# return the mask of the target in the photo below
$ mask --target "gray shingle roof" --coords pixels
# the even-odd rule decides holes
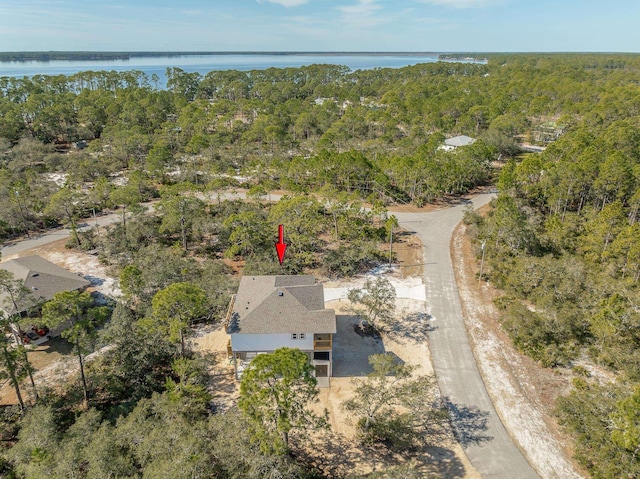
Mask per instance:
[[[31,293],[31,298],[18,302],[18,312],[25,310],[34,303],[40,303],[50,300],[56,293],[64,291],[78,290],[88,286],[90,282],[80,276],[54,264],[39,256],[35,255],[15,259],[0,263],[0,268],[11,272],[16,280],[21,281],[26,289]],[[17,312],[7,293],[0,291],[0,308],[10,315]]]
[[[476,139],[463,135],[453,137],[445,140],[445,144],[450,146],[457,147],[466,146],[475,143]]]
[[[331,309],[324,309],[324,296],[322,284],[316,284],[313,276],[299,276],[246,276],[241,279],[237,295],[235,300],[228,332],[250,334],[271,334],[301,332],[316,333],[336,333],[335,311]]]

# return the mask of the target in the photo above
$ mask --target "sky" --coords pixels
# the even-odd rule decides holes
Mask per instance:
[[[0,51],[260,51],[377,51],[394,52],[589,51],[622,52],[640,52],[640,1],[635,0],[249,0],[0,0]]]

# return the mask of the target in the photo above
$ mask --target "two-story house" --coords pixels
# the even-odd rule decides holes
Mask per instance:
[[[332,352],[333,336],[336,332],[336,321],[335,310],[324,308],[324,293],[322,284],[317,284],[313,276],[300,275],[296,276],[246,276],[241,279],[237,295],[233,295],[227,314],[225,326],[230,338],[228,345],[228,354],[232,358],[237,378],[241,376],[243,370],[256,355],[271,352],[282,347],[297,348],[308,354],[310,362],[315,368],[315,372],[319,387],[329,387],[329,378],[332,374]]]

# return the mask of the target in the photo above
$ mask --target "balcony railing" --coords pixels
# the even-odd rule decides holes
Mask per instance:
[[[327,339],[325,340],[314,340],[314,349],[318,350],[327,349],[331,349],[332,347],[332,341],[331,339]]]
[[[233,310],[236,297],[236,294],[233,294],[230,301],[226,315],[224,324],[225,330],[226,331],[228,330]]]

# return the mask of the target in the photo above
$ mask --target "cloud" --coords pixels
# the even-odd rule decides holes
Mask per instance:
[[[328,19],[322,17],[302,16],[289,16],[283,18],[280,24],[281,32],[289,32],[293,34],[298,38],[317,38],[323,40],[335,34],[333,30],[334,24]]]
[[[480,8],[493,6],[506,3],[505,1],[497,0],[421,0],[422,3],[426,3],[434,5],[441,6],[449,7],[459,9],[476,8]]]
[[[200,16],[204,14],[205,12],[201,10],[181,10],[181,12],[183,15],[190,16]]]
[[[307,1],[309,0],[258,0],[259,3],[264,3],[264,1],[271,3],[277,4],[286,7],[293,7],[302,5],[309,2]]]
[[[357,0],[357,3],[352,5],[347,6],[343,6],[337,7],[337,9],[348,15],[371,15],[376,11],[382,8],[377,2],[377,0]]]
[[[373,27],[385,22],[387,19],[375,14],[383,8],[378,2],[378,0],[357,0],[355,4],[336,7],[343,15],[343,21],[351,27],[354,28],[362,28]]]

